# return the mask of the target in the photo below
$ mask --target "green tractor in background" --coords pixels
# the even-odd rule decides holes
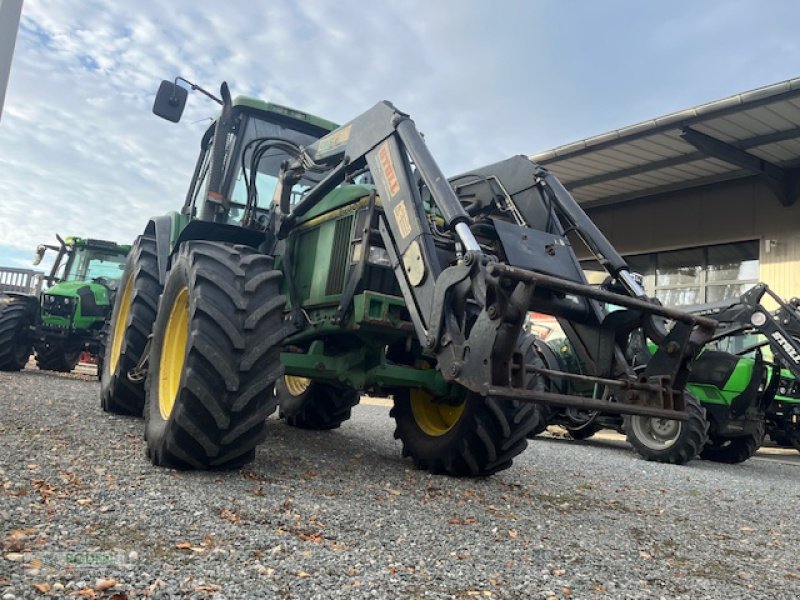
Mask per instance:
[[[749,459],[761,445],[766,432],[779,445],[800,448],[800,387],[797,382],[800,372],[800,315],[797,298],[786,303],[761,282],[738,298],[687,308],[689,312],[711,316],[721,324],[709,344],[695,361],[687,383],[686,391],[699,401],[705,413],[705,424],[682,423],[674,420],[633,416],[622,418],[597,412],[569,410],[548,411],[536,431],[541,433],[548,424],[561,425],[573,439],[587,439],[603,428],[613,429],[626,434],[629,443],[646,459],[664,462],[683,463],[697,456],[717,462],[738,463]],[[582,368],[566,340],[554,339],[548,343],[537,342],[545,361],[556,362],[578,373]],[[634,364],[643,365],[649,361],[657,346],[636,334]],[[769,296],[779,307],[774,312],[764,309],[762,299]],[[578,392],[590,395],[600,393],[597,388],[585,386]],[[563,386],[564,382],[555,382],[551,385]]]
[[[47,288],[37,296],[10,291],[0,306],[0,370],[15,371],[22,369],[34,350],[37,364],[40,369],[64,372],[72,371],[85,350],[101,360],[104,352],[104,327],[113,307],[114,297],[130,246],[107,241],[70,236],[64,239],[57,235],[59,245],[41,245],[37,247],[34,264],[39,264],[48,249],[57,252],[47,283]]]
[[[800,380],[788,369],[782,369],[780,375],[777,391],[773,402],[768,408],[766,418],[767,432],[771,440],[779,446],[796,449],[800,453]]]

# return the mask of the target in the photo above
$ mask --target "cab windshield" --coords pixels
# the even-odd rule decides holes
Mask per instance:
[[[77,247],[74,251],[67,264],[64,280],[69,281],[91,281],[98,278],[103,278],[113,282],[118,282],[120,278],[126,262],[126,255],[100,249]]]
[[[307,146],[317,141],[318,137],[252,116],[247,119],[245,128],[238,145],[238,156],[234,157],[236,164],[232,165],[235,175],[230,196],[231,204],[229,222],[234,223],[240,220],[247,201],[247,181],[251,180],[253,170],[255,170],[255,182],[257,194],[256,201],[256,215],[263,217],[268,213],[277,184],[277,179],[282,161],[292,158],[285,151],[277,147],[270,147],[270,140],[280,139],[289,141],[300,146]],[[298,202],[304,192],[321,180],[321,175],[308,172],[293,188],[292,204]],[[253,161],[254,153],[258,159],[254,169]]]

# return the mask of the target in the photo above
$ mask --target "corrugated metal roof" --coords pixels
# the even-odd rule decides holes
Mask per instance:
[[[572,143],[533,155],[531,159],[545,166],[558,176],[579,202],[594,205],[607,204],[741,177],[752,176],[754,172],[724,159],[712,157],[681,136],[688,129],[728,145],[736,152],[743,151],[783,170],[800,167],[800,77],[733,96]]]

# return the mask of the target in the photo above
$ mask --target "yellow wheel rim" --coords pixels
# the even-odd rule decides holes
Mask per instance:
[[[466,402],[464,401],[457,405],[453,405],[434,402],[434,395],[423,389],[415,388],[410,391],[412,413],[416,423],[425,433],[431,436],[440,436],[446,434],[456,425],[463,414]]]
[[[113,331],[111,346],[111,352],[109,364],[109,373],[114,374],[117,368],[121,354],[125,331],[126,324],[129,318],[132,301],[133,291],[133,274],[131,273],[127,278],[124,286],[119,309]]]
[[[303,377],[288,375],[284,375],[284,382],[289,393],[293,396],[297,397],[302,395],[311,385],[311,379]]]
[[[177,295],[171,307],[165,329],[159,364],[158,396],[160,413],[164,420],[168,419],[172,411],[179,388],[184,364],[189,328],[189,295],[188,288],[184,287]]]

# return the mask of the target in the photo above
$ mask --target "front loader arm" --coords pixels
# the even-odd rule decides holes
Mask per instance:
[[[781,363],[793,373],[800,380],[800,300],[794,299],[786,303],[764,283],[759,283],[738,298],[690,307],[688,311],[712,317],[720,324],[712,339],[720,339],[737,334],[756,331],[764,335],[774,354],[781,358]],[[772,313],[762,305],[763,296],[769,296],[780,307]]]
[[[468,226],[471,220],[433,158],[411,119],[387,102],[380,102],[371,109],[305,149],[305,155],[292,167],[301,169],[304,160],[318,166],[328,166],[330,170],[323,180],[306,194],[282,224],[279,238],[288,235],[297,220],[312,208],[328,193],[341,183],[347,174],[368,167],[373,176],[384,211],[382,234],[387,250],[394,260],[396,273],[419,338],[424,347],[432,349],[437,345],[438,333],[443,319],[442,308],[447,290],[458,283],[468,279],[473,266],[483,255]],[[445,276],[437,254],[432,234],[412,171],[412,162],[434,196],[436,205],[448,226],[455,232],[465,250],[463,264],[450,268]]]
[[[597,408],[590,399],[526,389],[522,365],[513,363],[514,353],[537,286],[559,295],[572,293],[594,298],[598,292],[584,283],[564,288],[564,280],[501,264],[479,245],[470,228],[473,221],[436,163],[410,118],[387,102],[382,102],[303,150],[297,159],[284,165],[275,197],[286,198],[297,175],[308,169],[325,173],[321,181],[309,190],[289,214],[279,214],[277,221],[277,239],[289,237],[299,219],[349,177],[366,169],[370,170],[384,210],[378,226],[423,351],[434,359],[443,377],[477,393],[514,397],[532,401]],[[670,341],[670,355],[659,372],[637,379],[628,365],[621,380],[597,379],[598,383],[619,387],[614,405],[602,404],[608,410],[678,419],[685,418],[682,390],[688,366],[698,346],[690,336],[698,327],[703,330],[701,344],[710,334],[715,324],[712,320],[681,314],[685,327],[677,327]],[[452,258],[442,265],[415,174],[426,185],[435,208],[449,230]],[[644,302],[642,288],[632,288],[630,295],[608,294],[608,300],[663,315],[673,312]],[[621,258],[613,271],[626,281],[627,268]],[[539,248],[522,241],[533,254]],[[520,228],[524,241],[530,229]],[[594,227],[587,217],[584,230]]]

